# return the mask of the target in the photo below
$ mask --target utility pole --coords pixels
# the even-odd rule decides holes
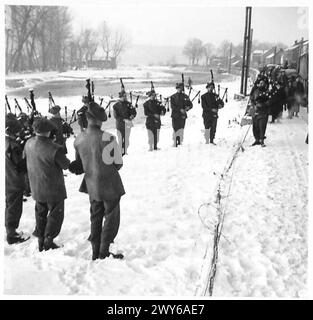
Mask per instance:
[[[230,48],[229,57],[228,72],[229,74],[231,71],[231,66],[232,60],[231,62],[232,58],[232,43],[230,43]]]
[[[274,64],[276,64],[276,56],[277,52],[277,48],[275,45],[274,50],[273,63]]]
[[[251,18],[252,8],[250,7],[246,7],[246,16],[245,25],[244,38],[243,59],[242,65],[241,80],[241,84],[240,93],[244,95],[246,95],[247,91],[247,79],[249,75],[250,59],[251,53],[252,37],[251,22]]]
[[[250,65],[251,57],[252,41],[253,33],[253,29],[250,28],[249,36],[248,40],[246,64],[245,77],[245,81],[244,94],[246,97],[247,93],[247,87],[249,75]],[[251,20],[250,21],[250,27],[251,25]],[[251,17],[249,18],[251,19]]]

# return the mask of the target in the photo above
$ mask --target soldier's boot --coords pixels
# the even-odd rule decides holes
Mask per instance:
[[[100,244],[101,243],[94,242],[92,244],[91,242],[92,250],[92,259],[93,261],[99,258]]]
[[[46,251],[50,249],[57,249],[61,247],[53,242],[53,238],[49,236],[47,237],[45,237],[44,242],[44,250]]]
[[[44,249],[44,238],[38,238],[38,248],[39,252],[42,252]]]
[[[32,233],[33,236],[38,238],[39,237],[39,233],[37,227],[35,227],[35,229]]]
[[[216,144],[212,138],[210,141],[210,144],[216,145]]]
[[[260,144],[259,140],[255,140],[255,142],[250,146],[260,145]]]
[[[110,255],[109,250],[109,244],[107,243],[101,243],[100,247],[99,256],[100,259],[104,259]]]
[[[30,237],[28,236],[26,236],[22,234],[18,234],[14,236],[7,236],[7,243],[10,245],[15,244],[22,243],[28,240],[29,240]]]
[[[13,229],[7,228],[7,242],[9,245],[14,244],[22,243],[26,241],[30,238],[28,235],[24,235],[23,232],[18,233],[15,229]]]

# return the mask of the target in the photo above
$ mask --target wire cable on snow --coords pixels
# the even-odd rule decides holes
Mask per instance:
[[[201,294],[202,296],[206,296],[208,293],[211,297],[213,294],[214,284],[216,276],[217,267],[219,251],[219,243],[221,236],[230,242],[222,233],[226,212],[228,201],[230,194],[235,170],[233,169],[235,168],[234,164],[240,150],[243,152],[244,151],[243,144],[245,141],[252,124],[250,124],[242,138],[240,140],[236,147],[223,171],[215,189],[216,191],[215,201],[218,205],[216,207],[209,203],[205,203],[201,204],[198,210],[198,214],[202,223],[214,234],[213,244],[213,251],[209,271],[205,281],[205,287]],[[214,228],[214,233],[213,233],[211,229],[204,221],[200,214],[200,209],[206,205],[215,208],[217,215],[217,221]],[[222,201],[222,183],[226,184],[224,187],[225,189],[228,183],[228,191],[223,205]],[[230,181],[227,183],[225,179],[227,175],[231,169]],[[209,243],[207,243],[205,254],[203,259],[204,263],[207,255]],[[204,265],[202,265],[201,270],[201,275],[203,269]]]

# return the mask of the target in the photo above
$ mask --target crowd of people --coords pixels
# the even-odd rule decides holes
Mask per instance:
[[[250,101],[246,113],[252,116],[253,133],[255,140],[252,146],[259,145],[265,147],[265,136],[269,115],[271,119],[270,123],[280,122],[284,110],[288,112],[287,120],[299,116],[300,105],[301,106],[307,107],[307,96],[305,92],[303,83],[300,76],[283,77],[275,78],[263,71],[259,73],[250,93]]]
[[[23,196],[32,196],[35,202],[35,229],[32,234],[38,238],[38,251],[54,249],[61,247],[53,241],[60,233],[64,217],[64,202],[67,197],[63,171],[68,169],[71,173],[84,175],[79,191],[89,194],[90,208],[90,239],[92,250],[92,260],[103,259],[111,255],[115,258],[121,259],[124,255],[111,252],[110,247],[118,233],[120,221],[120,201],[125,192],[119,171],[123,165],[123,158],[127,153],[133,121],[137,114],[136,108],[127,99],[127,92],[122,88],[119,94],[119,98],[113,106],[113,113],[116,123],[117,137],[101,129],[103,122],[108,121],[105,109],[88,96],[82,97],[83,107],[77,111],[80,132],[74,141],[75,159],[71,161],[67,156],[66,140],[73,132],[69,124],[60,116],[60,107],[56,105],[49,108],[50,118],[43,117],[35,109],[29,117],[22,112],[17,116],[9,111],[6,116],[5,157],[6,161],[5,190],[6,201],[5,216],[6,237],[8,244],[22,243],[31,237],[17,231],[23,210]],[[300,77],[283,82],[274,80],[261,71],[250,93],[250,106],[246,111],[253,117],[253,132],[255,139],[254,145],[265,146],[264,139],[269,115],[272,115],[272,123],[280,121],[284,108],[288,110],[288,118],[297,117],[299,113],[299,106],[304,104],[306,98]],[[173,146],[177,147],[183,143],[187,113],[193,106],[192,100],[184,91],[184,83],[176,83],[176,92],[168,98],[171,111],[173,134]],[[205,143],[214,145],[219,109],[224,108],[224,101],[215,90],[215,84],[213,80],[206,85],[207,92],[201,95],[201,102]],[[161,116],[165,115],[167,110],[161,99],[157,99],[157,94],[152,87],[147,94],[148,99],[144,102],[143,107],[148,135],[149,151],[158,150],[159,133],[161,126]]]

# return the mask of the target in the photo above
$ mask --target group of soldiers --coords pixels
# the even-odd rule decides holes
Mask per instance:
[[[283,109],[288,110],[288,119],[298,116],[300,106],[307,106],[307,98],[305,94],[304,87],[300,76],[293,76],[288,79],[274,79],[269,75],[264,72],[260,72],[257,78],[250,93],[250,104],[248,104],[247,113],[252,116],[253,133],[255,140],[252,146],[259,145],[265,147],[264,141],[267,137],[265,136],[269,115],[271,115],[271,123],[279,122],[282,117]]]
[[[38,112],[30,117],[22,114],[16,117],[13,113],[7,113],[5,121],[6,129],[5,146],[6,168],[6,199],[5,224],[8,244],[21,243],[28,240],[30,236],[17,231],[22,213],[23,203],[23,195],[31,195],[35,202],[35,228],[32,234],[38,238],[38,248],[40,252],[44,250],[56,249],[60,247],[54,240],[60,232],[64,218],[64,202],[67,197],[63,171],[67,169],[72,173],[79,175],[84,174],[79,191],[89,194],[90,208],[90,235],[88,239],[91,243],[92,251],[92,260],[103,259],[111,255],[115,258],[123,258],[122,254],[110,252],[110,246],[114,241],[119,229],[120,217],[120,201],[125,192],[119,171],[123,164],[123,157],[127,152],[132,121],[137,115],[136,109],[127,99],[126,91],[122,89],[119,93],[119,98],[113,107],[113,113],[116,121],[117,137],[101,129],[102,125],[107,119],[106,109],[85,95],[82,100],[85,105],[77,112],[80,131],[74,142],[75,157],[73,161],[67,158],[66,140],[72,132],[68,129],[68,123],[61,118],[59,106],[55,105],[49,108],[50,118],[41,116]],[[187,114],[193,105],[188,95],[184,93],[184,83],[176,83],[177,92],[169,98],[172,111],[173,140],[175,148],[182,143]],[[148,133],[149,150],[158,150],[159,132],[161,125],[161,118],[167,111],[165,106],[157,98],[157,94],[153,88],[147,93],[148,99],[143,105]],[[204,126],[206,130],[205,138],[207,143],[214,143],[218,111],[224,104],[215,91],[215,86],[213,81],[206,85],[207,92],[201,96]],[[27,189],[29,194],[24,194]]]

